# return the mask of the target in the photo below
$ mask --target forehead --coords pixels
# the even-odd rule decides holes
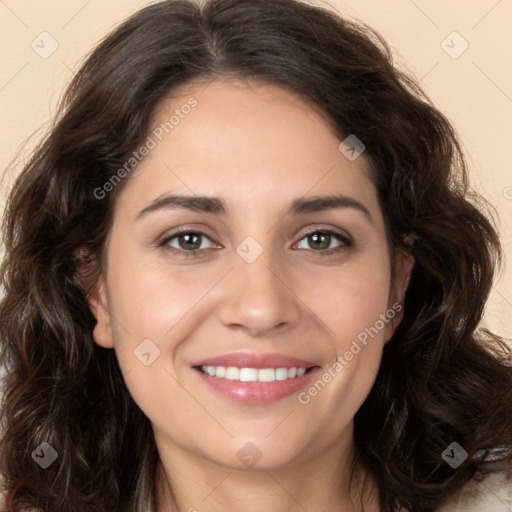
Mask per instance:
[[[184,85],[160,102],[151,119],[148,136],[152,141],[152,148],[132,174],[126,193],[132,197],[148,200],[167,192],[222,196],[245,209],[265,207],[272,208],[277,203],[287,202],[307,194],[322,194],[336,192],[356,195],[358,200],[369,203],[375,200],[375,191],[370,176],[369,164],[363,155],[351,162],[339,149],[340,140],[331,129],[325,115],[294,93],[275,85],[246,81],[215,81],[210,83]]]

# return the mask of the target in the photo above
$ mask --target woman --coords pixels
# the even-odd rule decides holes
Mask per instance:
[[[5,257],[1,273],[5,294],[0,305],[2,356],[6,370],[0,472],[4,477],[7,510],[84,511],[350,510],[371,512],[448,510],[476,483],[498,482],[492,496],[510,486],[512,459],[512,390],[511,349],[496,335],[478,328],[500,254],[500,243],[483,201],[468,189],[464,158],[451,126],[410,79],[392,67],[387,46],[371,29],[341,19],[331,12],[292,0],[216,0],[199,5],[187,0],[169,0],[142,9],[110,34],[92,53],[67,89],[56,125],[20,174],[9,197],[4,225]]]

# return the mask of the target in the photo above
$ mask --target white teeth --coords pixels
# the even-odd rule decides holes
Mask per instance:
[[[240,373],[238,368],[234,367],[229,367],[226,369],[226,373],[225,378],[231,380],[239,380]],[[207,367],[210,368],[215,368],[213,367]]]
[[[239,371],[239,379],[240,381],[249,382],[257,381],[258,379],[258,370],[254,368],[241,368]]]
[[[278,368],[277,370],[276,368],[275,376],[276,380],[286,380],[288,377],[288,372],[287,368]]]
[[[231,380],[238,380],[244,382],[272,382],[276,380],[280,381],[302,376],[306,373],[306,368],[301,368],[293,367],[289,368],[283,367],[275,368],[265,368],[261,369],[251,368],[226,367],[220,366],[201,366],[201,370],[208,375]]]
[[[266,368],[264,369],[259,369],[258,372],[258,381],[263,382],[273,382],[275,379],[275,370],[272,368]]]
[[[214,375],[216,375],[218,377],[225,377],[226,373],[226,368],[224,367],[219,366],[215,368],[215,372]]]

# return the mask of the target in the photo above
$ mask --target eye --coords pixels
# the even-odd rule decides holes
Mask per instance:
[[[314,252],[318,252],[322,255],[329,255],[340,251],[352,246],[353,242],[348,235],[345,235],[329,229],[321,229],[323,230],[315,229],[317,230],[311,231],[304,236],[299,243],[305,241],[312,247]],[[336,239],[340,242],[336,247],[331,247],[331,243]]]
[[[158,244],[161,246],[170,246],[175,251],[186,256],[194,256],[206,248],[203,243],[206,239],[211,241],[211,239],[205,234],[199,231],[195,231],[183,229],[166,237]],[[178,245],[173,245],[172,241]]]
[[[159,241],[159,246],[165,247],[178,254],[185,256],[199,256],[204,250],[209,248],[204,242],[209,241],[213,243],[210,237],[202,232],[183,228]],[[354,245],[352,239],[348,236],[329,229],[316,229],[307,233],[296,245],[298,246],[305,241],[310,245],[310,251],[319,253],[319,255],[328,255],[339,252]],[[338,245],[332,247],[332,242],[338,240]],[[306,248],[300,245],[300,249]]]

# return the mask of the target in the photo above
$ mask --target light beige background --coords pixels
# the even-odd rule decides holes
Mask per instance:
[[[505,270],[497,279],[485,315],[485,324],[503,336],[512,338],[512,217],[512,71],[509,63],[512,44],[512,0],[453,0],[449,2],[442,0],[330,0],[329,4],[341,13],[365,22],[377,29],[393,47],[398,65],[406,67],[419,81],[437,105],[453,122],[462,139],[470,166],[473,186],[489,199],[499,213],[500,231],[507,258]],[[119,22],[139,8],[152,2],[140,0],[48,0],[41,2],[30,0],[0,0],[1,52],[0,83],[0,107],[3,115],[0,128],[0,168],[2,172],[20,150],[20,146],[32,135],[20,156],[25,157],[50,121],[62,91],[80,62],[95,43]],[[38,54],[51,51],[52,37],[59,46],[52,54],[43,58]],[[5,197],[0,190],[0,208]]]

